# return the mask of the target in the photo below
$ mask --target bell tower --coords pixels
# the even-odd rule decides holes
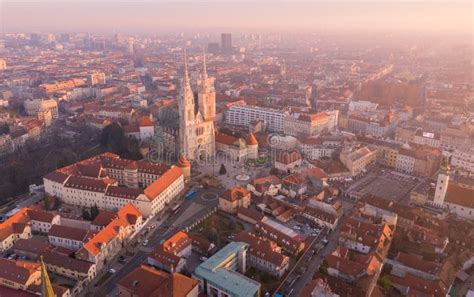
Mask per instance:
[[[436,206],[442,207],[445,199],[448,187],[450,170],[449,161],[448,157],[444,156],[442,162],[441,167],[438,175],[435,192],[433,202]]]
[[[216,95],[214,87],[214,79],[208,76],[207,72],[206,57],[205,51],[203,54],[203,69],[201,75],[201,84],[200,89],[198,95],[198,100],[199,110],[205,121],[210,121],[215,119],[216,107]]]
[[[194,142],[195,136],[194,126],[195,122],[195,112],[194,95],[192,90],[188,71],[186,50],[184,50],[184,69],[183,78],[181,84],[181,93],[178,100],[179,114],[180,121],[179,122],[179,146],[180,152],[190,159],[194,159],[192,147]]]

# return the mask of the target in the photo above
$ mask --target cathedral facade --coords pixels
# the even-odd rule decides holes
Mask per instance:
[[[184,156],[191,161],[199,159],[202,160],[214,157],[215,153],[215,133],[214,122],[216,111],[216,95],[214,87],[214,80],[207,75],[205,53],[203,57],[203,68],[200,79],[198,82],[198,107],[195,106],[195,99],[189,77],[186,52],[184,52],[184,73],[181,85],[181,92],[178,103],[179,113],[179,154]]]

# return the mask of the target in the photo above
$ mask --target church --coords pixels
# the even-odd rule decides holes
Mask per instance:
[[[216,96],[213,78],[209,77],[207,73],[205,52],[203,55],[203,67],[198,86],[198,107],[195,106],[195,99],[189,77],[186,51],[184,51],[184,72],[181,84],[181,92],[178,99],[179,119],[179,129],[178,144],[179,154],[192,161],[198,159],[202,160],[214,157],[215,153],[215,132],[214,121],[216,113]]]

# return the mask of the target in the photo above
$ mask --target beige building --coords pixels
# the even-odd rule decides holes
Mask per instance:
[[[20,239],[27,239],[32,236],[32,232],[31,228],[29,224],[29,218],[27,214],[27,208],[22,208],[22,209],[2,223],[0,225],[0,252],[3,252],[13,247],[16,241]]]
[[[97,206],[102,209],[116,210],[123,207],[130,202],[139,209],[144,216],[153,216],[159,212],[184,189],[184,170],[177,166],[170,166],[163,164],[154,164],[142,161],[124,160],[113,154],[105,153],[57,170],[46,175],[43,179],[46,193],[59,198],[63,201],[70,204],[88,207]]]
[[[234,240],[247,243],[249,246],[247,253],[247,259],[249,266],[253,267],[261,271],[268,273],[276,278],[280,278],[288,271],[289,265],[289,257],[284,255],[282,252],[282,248],[272,241],[249,232],[243,231],[236,235]]]
[[[293,114],[285,117],[283,124],[283,129],[285,134],[295,136],[299,135],[312,136],[323,134],[328,132],[330,128],[332,119],[328,114],[324,113],[318,113],[316,114]]]
[[[52,118],[57,118],[59,117],[58,106],[57,102],[55,100],[51,99],[29,99],[23,102],[23,104],[26,112],[29,116],[37,116],[38,112],[43,112],[44,114],[45,110],[50,110]]]
[[[435,174],[438,170],[440,166],[442,159],[442,154],[440,149],[430,147],[426,146],[414,145],[415,144],[409,145],[405,144],[398,152],[395,170],[408,174],[425,177],[430,177]]]
[[[46,265],[48,271],[60,275],[73,279],[78,280],[84,280],[91,281],[96,275],[96,264],[87,261],[79,260],[59,253],[49,252],[42,253],[43,259]]]
[[[142,225],[142,215],[132,204],[128,204],[118,211],[116,217],[107,225],[87,241],[81,249],[75,253],[77,259],[87,261],[96,264],[97,271],[100,271],[104,266],[108,260],[116,255],[126,244],[132,234],[140,229]]]
[[[41,277],[40,264],[26,261],[18,260],[12,260],[0,258],[0,285],[13,289],[17,290],[21,290],[25,291],[29,287],[33,285],[39,285],[41,281]]]
[[[365,146],[357,149],[346,149],[341,152],[340,156],[340,160],[350,171],[352,176],[357,175],[364,171],[367,166],[376,162],[377,150],[373,147],[369,146]]]
[[[246,208],[250,205],[251,197],[251,193],[246,189],[240,186],[236,186],[226,191],[222,197],[219,197],[219,209],[229,213],[235,214],[240,207]]]

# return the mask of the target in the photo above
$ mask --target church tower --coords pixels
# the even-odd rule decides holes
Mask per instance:
[[[205,52],[203,52],[203,69],[201,75],[201,84],[200,89],[198,95],[198,100],[199,110],[201,114],[206,121],[215,119],[216,107],[216,95],[213,83],[213,78],[209,77],[207,73],[206,56]]]
[[[441,207],[443,206],[444,200],[445,199],[448,187],[450,170],[449,161],[448,157],[443,157],[443,159],[439,174],[438,175],[436,186],[433,202],[436,206]]]
[[[179,113],[180,121],[179,141],[180,153],[185,156],[188,160],[193,161],[197,159],[204,159],[215,156],[215,132],[214,128],[215,108],[215,92],[212,78],[208,77],[206,67],[205,56],[203,63],[204,68],[201,77],[200,86],[198,94],[198,108],[196,114],[194,100],[194,95],[192,90],[188,72],[186,51],[184,54],[184,71],[179,100]]]
[[[178,102],[179,112],[179,143],[180,153],[185,155],[190,159],[194,159],[194,152],[190,149],[192,145],[194,138],[194,133],[193,127],[195,123],[195,114],[194,95],[192,90],[188,71],[186,50],[184,50],[184,70],[183,77],[181,83],[181,91]]]

